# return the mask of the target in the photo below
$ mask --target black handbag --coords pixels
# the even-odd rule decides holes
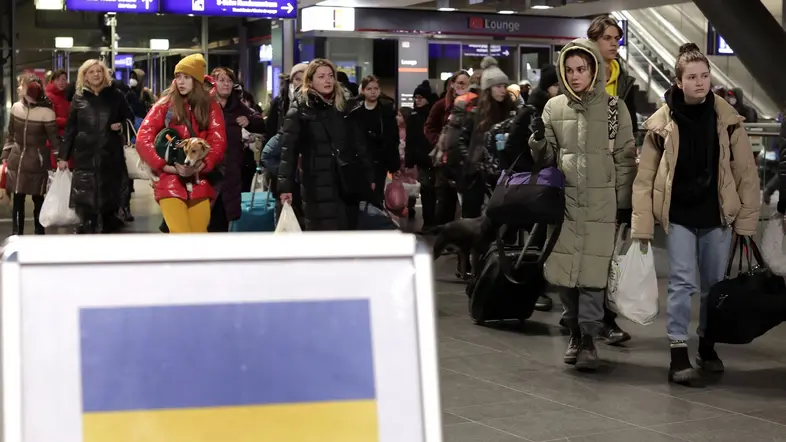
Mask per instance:
[[[732,344],[747,344],[782,323],[786,318],[786,284],[783,277],[774,274],[765,267],[763,258],[755,242],[750,238],[735,235],[730,256],[725,279],[714,285],[709,292],[707,302],[707,322],[703,337],[713,342]],[[735,253],[734,249],[739,249],[738,275],[732,278],[731,275]],[[747,271],[743,271],[744,260],[748,265]]]
[[[368,170],[361,160],[359,154],[354,150],[340,151],[333,143],[329,129],[325,124],[325,131],[330,142],[341,198],[348,203],[358,203],[361,201],[367,201],[371,196],[371,183],[368,178]]]

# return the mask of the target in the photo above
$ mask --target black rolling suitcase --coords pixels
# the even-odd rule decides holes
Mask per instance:
[[[532,245],[533,239],[537,238],[538,226],[537,224],[523,245],[505,245],[502,239],[503,233],[498,231],[497,240],[482,257],[480,269],[467,287],[467,294],[469,298],[469,314],[475,324],[482,325],[489,321],[497,321],[514,319],[524,321],[532,315],[538,297],[546,291],[547,283],[543,275],[543,263],[553,248],[560,231],[560,226],[555,230],[544,246]]]

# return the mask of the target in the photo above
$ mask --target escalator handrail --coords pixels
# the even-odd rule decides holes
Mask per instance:
[[[640,79],[645,82],[647,81],[648,74],[644,71],[642,66],[641,66],[633,60],[628,60],[625,66],[629,73],[635,74]],[[656,102],[663,99],[666,90],[656,82],[650,83],[650,89],[648,97],[654,94]],[[627,48],[621,48],[625,51],[627,51]]]
[[[655,71],[659,74],[660,77],[664,79],[666,83],[671,84],[672,82],[671,78],[658,67],[656,63],[651,60],[649,56],[648,56],[634,43],[629,40],[627,43],[628,46],[634,48],[647,62],[653,69]]]
[[[670,66],[675,64],[676,58],[673,54],[660,44],[659,40],[635,18],[627,11],[612,12],[612,15],[618,19],[627,20],[628,24],[628,32],[631,32],[631,28],[633,28],[635,33],[639,35],[641,41],[645,42],[649,49],[653,51],[656,57],[660,59],[665,65]]]
[[[666,31],[665,33],[671,41],[675,43],[678,47],[683,44],[689,42],[687,37],[671,23],[659,12],[654,8],[647,8],[647,11],[651,13],[658,22]],[[717,80],[716,84],[734,85],[740,83],[736,82],[718,67],[712,60],[709,60],[710,64],[711,76]],[[761,116],[765,116],[772,113],[755,97],[751,96],[745,100],[752,105]],[[628,12],[625,11],[628,21],[632,18]],[[640,23],[637,22],[636,27],[641,30]],[[676,57],[672,56],[668,60],[674,59],[676,63]]]

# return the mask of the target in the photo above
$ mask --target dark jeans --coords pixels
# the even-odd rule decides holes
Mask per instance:
[[[13,195],[12,218],[12,230],[14,234],[20,235],[24,235],[25,211],[25,202],[27,194],[16,193]],[[44,201],[44,195],[32,195],[32,199],[34,203],[34,218],[35,234],[45,234],[45,228],[39,223],[41,209]]]
[[[384,209],[384,203],[385,187],[387,176],[387,169],[382,165],[378,163],[374,163],[374,181],[375,187],[373,193],[373,199],[372,203],[379,207]]]
[[[431,227],[436,225],[436,217],[437,193],[435,185],[436,177],[436,171],[433,169],[420,169],[419,172],[420,194],[422,209],[423,224],[427,227]]]
[[[212,233],[215,232],[217,233],[222,232],[224,233],[229,231],[229,222],[227,218],[222,196],[220,192],[214,203],[211,210],[210,220],[208,226],[208,232]]]

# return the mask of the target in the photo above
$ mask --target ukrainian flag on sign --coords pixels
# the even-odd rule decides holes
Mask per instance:
[[[82,309],[80,313],[83,414],[84,442],[244,442],[248,441],[303,442],[373,442],[378,440],[369,302],[365,300],[277,302],[235,304]]]

